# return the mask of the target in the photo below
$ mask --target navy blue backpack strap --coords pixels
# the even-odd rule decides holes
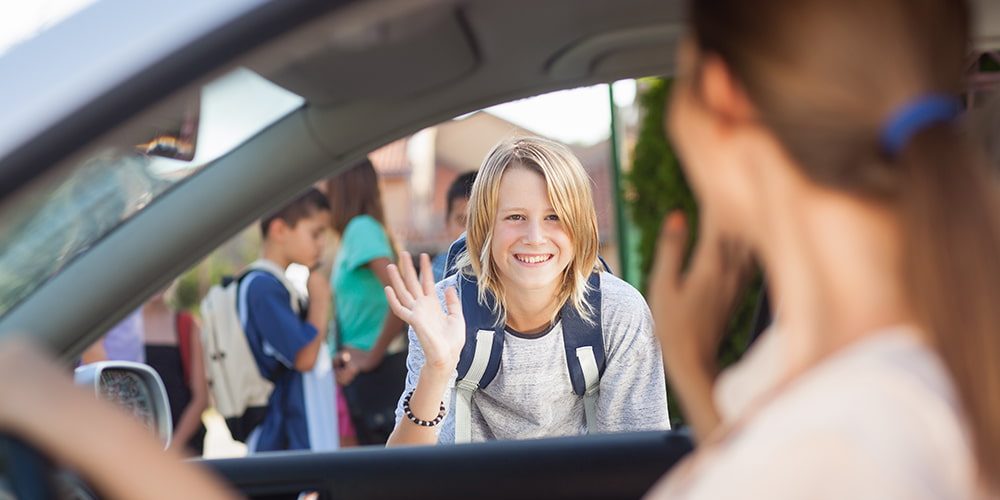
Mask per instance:
[[[592,310],[591,318],[592,322],[585,321],[571,304],[565,305],[562,311],[562,326],[567,363],[574,392],[578,395],[583,396],[587,390],[585,374],[577,353],[579,348],[588,346],[592,348],[599,375],[603,375],[606,365],[606,356],[604,346],[602,326],[600,273],[594,271],[588,279],[585,300]]]
[[[475,278],[459,273],[456,278],[466,324],[466,339],[460,356],[455,387],[455,443],[471,442],[471,409],[473,395],[480,389],[487,387],[499,372],[504,338],[504,327],[499,322],[491,307],[495,299],[488,295],[485,305],[478,300],[478,285]]]
[[[614,274],[613,271],[603,257],[599,256],[598,257],[599,262],[603,268],[604,271],[610,274]]]
[[[493,300],[491,295],[487,294],[487,304],[483,304],[478,301],[478,284],[475,278],[462,274],[458,274],[457,279],[459,293],[466,325],[466,340],[462,350],[457,368],[457,380],[465,379],[473,362],[477,341],[477,335],[480,330],[488,330],[496,332],[493,339],[493,347],[490,354],[490,359],[482,378],[478,382],[479,388],[484,388],[492,382],[499,370],[503,344],[503,325],[498,325],[497,317],[492,310]]]
[[[567,365],[574,392],[583,398],[586,428],[589,435],[601,431],[597,416],[597,404],[600,388],[600,380],[606,366],[606,356],[604,348],[602,325],[601,283],[599,272],[593,272],[588,280],[585,301],[591,311],[591,321],[585,321],[571,304],[565,305],[562,311],[562,325]]]
[[[487,330],[497,332],[493,337],[493,347],[490,353],[490,359],[482,378],[478,382],[478,388],[486,388],[498,374],[503,345],[503,325],[500,325],[493,308],[495,301],[491,294],[487,293],[485,304],[478,302],[478,283],[475,277],[457,272],[456,266],[457,258],[466,248],[466,240],[464,232],[449,248],[445,268],[445,276],[456,275],[457,286],[462,305],[466,328],[466,340],[462,350],[457,368],[457,380],[464,380],[473,362],[477,345],[477,335],[480,330]]]
[[[457,261],[460,254],[465,251],[467,246],[465,232],[461,236],[449,246],[444,269],[443,278],[457,273]]]

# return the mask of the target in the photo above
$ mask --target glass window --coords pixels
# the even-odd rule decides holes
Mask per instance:
[[[161,123],[139,123],[135,129],[148,132],[149,140],[141,145],[109,145],[69,168],[62,169],[34,184],[5,207],[0,222],[0,317],[62,269],[69,262],[179,182],[226,154],[262,130],[303,105],[303,99],[271,83],[253,72],[240,68],[208,84],[202,89],[195,119],[197,130],[195,144],[185,144],[174,135],[163,135]],[[177,151],[186,147],[194,147],[192,160],[186,161],[159,156],[192,157]],[[190,128],[192,123],[181,123],[180,128]]]

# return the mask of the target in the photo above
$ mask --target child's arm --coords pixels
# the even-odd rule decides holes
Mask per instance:
[[[329,293],[324,282],[319,282],[311,275],[306,286],[313,295],[313,306],[309,311],[306,322],[291,306],[289,290],[276,278],[262,277],[254,279],[247,285],[247,335],[255,347],[262,350],[263,358],[257,360],[263,373],[276,368],[275,362],[291,370],[308,371],[313,368],[322,341],[329,304]],[[328,294],[323,294],[325,288]]]
[[[200,339],[200,328],[192,317],[189,344],[191,351],[189,355],[190,362],[189,385],[191,393],[191,400],[184,410],[173,433],[172,448],[183,447],[197,431],[201,424],[201,416],[207,406],[208,398],[208,390],[202,355],[202,347]]]
[[[323,341],[326,337],[330,304],[332,299],[329,285],[321,272],[311,271],[307,283],[307,290],[309,294],[310,305],[307,320],[317,331],[316,337],[297,352],[294,362],[295,369],[303,372],[311,370],[314,366],[318,353]]]
[[[419,376],[410,399],[410,409],[413,416],[421,420],[431,421],[439,415],[443,396],[455,371],[465,339],[465,322],[456,288],[448,288],[445,292],[445,307],[442,308],[431,273],[430,258],[425,254],[421,254],[421,273],[419,278],[407,252],[402,252],[399,268],[392,265],[389,269],[392,286],[386,287],[386,295],[392,311],[410,324],[419,343],[419,348],[423,358]],[[387,446],[418,444],[433,444],[437,442],[437,428],[418,425],[405,416],[397,424],[389,438]]]

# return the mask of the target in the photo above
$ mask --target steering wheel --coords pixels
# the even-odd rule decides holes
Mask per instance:
[[[7,477],[10,487],[16,498],[23,500],[38,500],[56,498],[54,480],[55,469],[53,463],[31,446],[17,438],[6,434],[0,434],[0,460],[4,465],[4,471]]]

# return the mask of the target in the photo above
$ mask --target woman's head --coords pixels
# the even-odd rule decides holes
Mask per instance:
[[[333,228],[338,234],[342,234],[350,220],[360,215],[369,215],[385,226],[385,220],[377,174],[371,162],[366,158],[344,171],[330,178],[327,182],[327,195],[331,209],[331,220]]]
[[[598,264],[598,229],[589,178],[580,163],[568,149],[557,143],[536,136],[503,141],[496,145],[484,161],[474,184],[469,202],[467,237],[468,254],[460,261],[461,268],[470,267],[479,280],[481,293],[494,292],[502,312],[509,294],[534,290],[552,290],[560,305],[570,302],[586,317],[590,316],[583,299],[587,280]]]
[[[759,2],[716,0],[689,2],[693,33],[682,51],[669,126],[686,165],[694,188],[704,203],[723,212],[734,227],[753,227],[753,221],[739,220],[750,215],[760,193],[747,190],[754,173],[752,148],[761,142],[747,139],[772,139],[799,169],[798,173],[819,186],[880,200],[891,200],[901,187],[902,169],[885,155],[879,140],[885,123],[901,107],[927,93],[959,94],[968,36],[966,8],[958,1],[862,0],[767,0]]]
[[[701,0],[688,2],[693,32],[682,51],[668,125],[702,207],[752,243],[769,224],[759,207],[765,203],[777,179],[849,199],[887,214],[902,234],[901,284],[914,312],[951,370],[973,429],[980,465],[987,480],[997,485],[1000,473],[1000,366],[994,359],[1000,354],[1000,315],[997,311],[1000,244],[1000,212],[995,181],[952,120],[940,119],[916,128],[898,148],[886,148],[884,137],[895,117],[932,96],[957,96],[961,93],[969,40],[968,6],[959,0]]]

